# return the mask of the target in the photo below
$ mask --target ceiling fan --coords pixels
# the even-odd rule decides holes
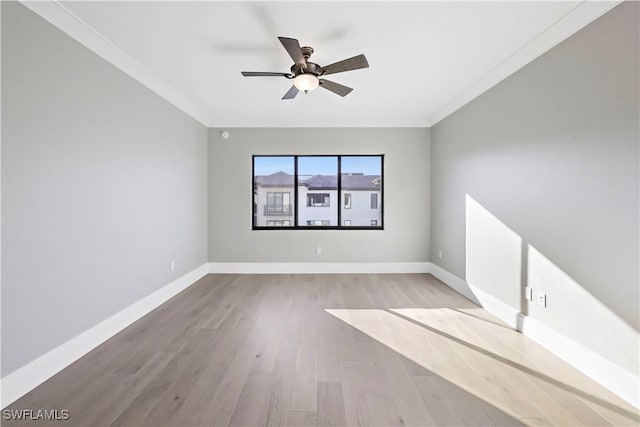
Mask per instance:
[[[366,57],[362,54],[325,66],[324,67],[309,61],[310,56],[314,53],[314,48],[307,46],[301,47],[297,39],[282,37],[278,37],[285,49],[293,60],[294,64],[290,69],[290,73],[266,72],[253,72],[243,71],[242,75],[246,77],[284,77],[288,79],[293,79],[294,84],[283,97],[283,100],[295,98],[299,91],[303,91],[307,93],[315,89],[319,86],[324,88],[343,97],[350,93],[353,89],[343,85],[324,79],[319,78],[331,74],[365,68],[369,67]]]

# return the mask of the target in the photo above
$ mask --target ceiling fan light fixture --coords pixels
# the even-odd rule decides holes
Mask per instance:
[[[316,89],[319,85],[319,81],[317,77],[312,74],[304,73],[297,75],[294,79],[294,85],[298,90],[303,91],[307,93]]]
[[[320,81],[319,77],[331,74],[341,73],[347,71],[355,70],[370,67],[364,54],[357,55],[353,57],[324,66],[319,65],[308,61],[314,50],[312,47],[306,46],[301,47],[297,39],[282,37],[278,37],[283,46],[295,64],[290,69],[290,73],[268,72],[262,72],[242,71],[241,74],[245,77],[284,77],[287,79],[293,79],[294,84],[285,94],[281,100],[290,100],[295,98],[300,91],[307,93],[314,90],[319,86],[342,97],[348,95],[353,89],[343,85],[331,81],[324,78]]]

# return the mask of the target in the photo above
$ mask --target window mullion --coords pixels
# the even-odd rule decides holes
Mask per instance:
[[[337,199],[336,203],[337,215],[337,226],[340,227],[342,226],[342,219],[341,221],[342,213],[341,215],[342,207],[342,185],[341,180],[342,182],[341,164],[342,156],[337,156]]]
[[[294,216],[293,220],[294,222],[293,227],[299,227],[298,218],[298,163],[298,156],[294,156],[294,202],[293,200],[294,208]]]

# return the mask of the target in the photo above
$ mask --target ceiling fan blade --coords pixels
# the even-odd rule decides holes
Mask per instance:
[[[283,97],[282,100],[291,99],[295,98],[299,91],[294,84],[289,90]]]
[[[241,74],[246,77],[250,77],[271,76],[279,76],[286,77],[290,76],[290,73],[267,72],[256,72],[242,71]]]
[[[290,56],[294,62],[294,63],[299,64],[305,68],[306,64],[299,42],[297,39],[288,38],[284,37],[278,37],[283,46]]]
[[[322,87],[343,97],[349,94],[353,89],[343,85],[324,79],[319,80],[320,87]]]
[[[370,67],[364,54],[360,54],[351,58],[340,61],[326,66],[322,67],[324,70],[324,74],[333,74],[353,70],[365,68]]]

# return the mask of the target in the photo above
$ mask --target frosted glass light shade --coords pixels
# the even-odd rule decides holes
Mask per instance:
[[[315,75],[311,74],[300,74],[294,78],[294,84],[297,89],[306,93],[313,90],[317,88],[319,84],[319,80]]]

